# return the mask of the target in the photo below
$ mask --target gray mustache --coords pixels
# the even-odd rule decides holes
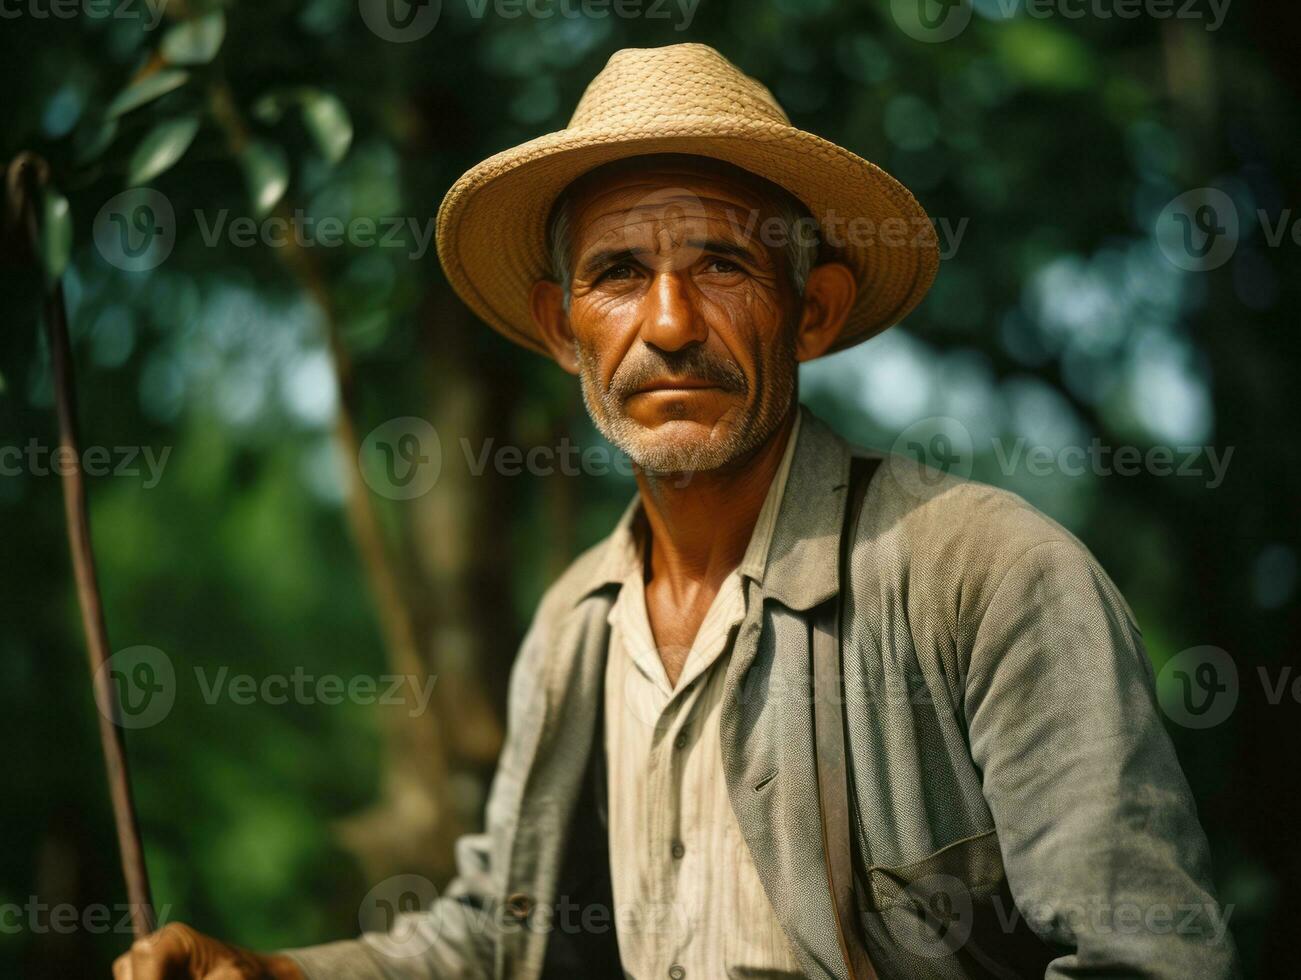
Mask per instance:
[[[647,346],[632,360],[626,360],[612,378],[609,388],[610,392],[620,398],[626,398],[647,383],[666,376],[687,378],[714,385],[731,392],[743,393],[749,388],[745,376],[737,365],[714,354],[699,346],[693,346],[677,352],[665,352]]]

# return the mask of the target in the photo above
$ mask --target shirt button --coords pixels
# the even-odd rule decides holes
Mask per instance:
[[[678,734],[674,741],[674,747],[680,750],[685,748],[688,742],[688,738],[687,733],[684,731]]]
[[[672,844],[671,851],[672,857],[675,859],[681,859],[685,853],[685,846],[680,842],[676,841]]]
[[[684,980],[686,973],[685,969],[681,966],[676,964],[670,967],[668,971],[668,976],[673,980]]]

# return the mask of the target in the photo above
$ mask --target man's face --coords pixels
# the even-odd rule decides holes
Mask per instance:
[[[759,230],[776,210],[759,184],[708,163],[685,162],[592,176],[574,187],[570,210],[572,289],[569,315],[585,403],[600,432],[645,471],[666,473],[723,468],[758,447],[778,428],[792,402],[797,370],[794,337],[800,306],[780,245],[760,242]]]

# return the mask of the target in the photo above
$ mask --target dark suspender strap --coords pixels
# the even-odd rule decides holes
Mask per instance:
[[[878,975],[862,938],[855,902],[853,848],[845,719],[843,711],[841,649],[841,613],[849,580],[848,562],[867,489],[881,458],[852,458],[839,560],[840,595],[819,608],[813,623],[812,659],[814,694],[814,728],[823,850],[841,950],[851,980],[877,980]]]

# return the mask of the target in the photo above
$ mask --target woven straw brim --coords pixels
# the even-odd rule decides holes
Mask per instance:
[[[688,117],[658,121],[633,129],[568,129],[543,136],[489,158],[463,175],[448,192],[437,215],[437,252],[454,290],[481,319],[517,343],[546,354],[530,319],[529,296],[532,283],[551,276],[546,225],[554,201],[571,182],[599,165],[633,156],[666,153],[693,154],[730,163],[783,187],[802,202],[822,227],[829,215],[841,223],[833,256],[853,269],[859,286],[856,301],[833,351],[856,344],[897,323],[922,300],[939,267],[935,232],[925,212],[907,189],[879,167],[816,135],[772,121]],[[859,234],[850,233],[857,218]]]

